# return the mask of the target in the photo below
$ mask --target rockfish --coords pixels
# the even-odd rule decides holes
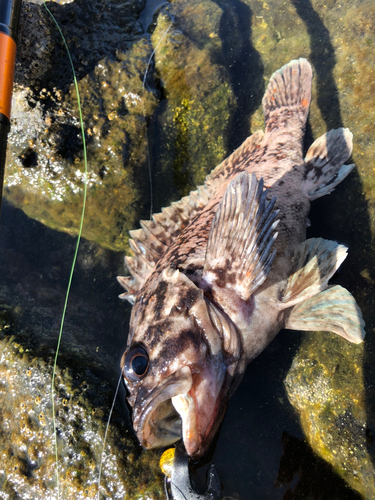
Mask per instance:
[[[127,347],[122,359],[121,367],[128,394],[134,429],[142,446],[148,448],[168,446],[182,437],[189,456],[197,460],[205,453],[220,425],[229,399],[242,379],[247,364],[263,351],[281,329],[331,331],[351,342],[360,343],[365,335],[361,312],[351,294],[340,286],[329,286],[328,282],[347,255],[347,247],[321,238],[306,239],[307,217],[311,201],[330,193],[355,167],[344,164],[352,152],[352,135],[348,129],[331,130],[314,142],[303,159],[302,143],[311,97],[312,68],[306,59],[293,60],[272,75],[262,102],[265,120],[265,132],[257,131],[207,177],[204,185],[153,217],[151,221],[141,221],[142,229],[132,231],[130,243],[135,256],[125,258],[131,276],[117,278],[127,292],[119,296],[133,303]]]

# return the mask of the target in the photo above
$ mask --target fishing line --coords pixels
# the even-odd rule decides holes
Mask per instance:
[[[102,450],[101,455],[99,468],[98,483],[98,494],[97,499],[100,500],[100,486],[102,466],[106,440],[112,414],[117,396],[120,384],[122,377],[122,373],[121,371],[119,378],[116,389],[112,404],[107,423],[104,437]],[[135,319],[135,322],[137,322],[139,312],[143,302],[143,297],[142,295],[139,308],[137,312],[137,315]],[[131,344],[132,336],[131,334],[129,345]]]
[[[98,485],[98,500],[99,500],[100,491],[100,484],[102,467],[103,457],[107,435],[108,430],[114,406],[117,396],[122,375],[121,373],[119,379],[113,400],[111,410],[109,414],[104,438],[100,464],[99,468]],[[148,164],[150,187],[150,221],[152,217],[153,207],[153,194],[152,179],[150,158],[148,137],[147,128],[145,133],[146,137],[147,151]],[[146,80],[150,65],[156,51],[172,25],[172,22],[166,30],[151,54],[147,64],[143,80],[143,89],[146,90]],[[142,295],[136,316],[135,320],[135,324],[137,324],[138,315],[143,303],[143,297]],[[134,330],[130,334],[130,338],[127,345],[131,345],[132,339],[134,334]],[[143,111],[145,116],[145,109],[143,104]]]
[[[54,390],[57,362],[62,336],[63,329],[69,296],[79,248],[81,238],[85,212],[87,196],[87,175],[88,171],[86,142],[85,138],[83,118],[78,84],[72,58],[64,36],[57,21],[49,9],[46,4],[46,0],[44,0],[43,5],[55,24],[59,32],[68,56],[72,71],[77,98],[82,138],[84,159],[84,175],[83,179],[84,185],[83,204],[78,235],[67,288],[61,321],[53,368],[51,388],[52,411],[53,429],[55,440],[56,481],[57,483],[57,498],[60,499],[59,475],[58,466],[58,452],[56,426],[55,407],[55,388]],[[104,438],[98,477],[98,500],[100,497],[100,485],[103,459],[103,455],[111,418],[121,382],[122,374],[120,374],[113,400],[106,427]],[[150,218],[151,220],[153,209],[153,190],[148,137],[146,128],[146,136],[150,190]],[[143,88],[145,89],[147,76],[152,59],[157,49],[167,34],[172,25],[172,22],[165,31],[151,55],[148,62],[144,76],[143,83]]]
[[[57,484],[57,498],[60,498],[59,478],[58,463],[58,452],[56,426],[55,411],[55,406],[54,402],[55,396],[55,391],[54,387],[57,362],[62,335],[66,312],[70,291],[73,276],[81,237],[85,211],[87,195],[87,154],[85,137],[79,90],[75,71],[72,59],[64,36],[56,20],[46,4],[46,0],[44,0],[43,4],[56,26],[59,32],[68,55],[73,75],[75,88],[77,96],[83,147],[84,161],[84,175],[83,179],[84,185],[83,203],[79,230],[73,259],[67,288],[61,321],[53,368],[51,388],[52,410],[53,430],[55,441],[56,476]]]
[[[149,146],[148,132],[146,127],[145,137],[146,136],[147,151],[148,169],[149,173],[150,191],[150,220],[152,219],[153,209],[153,190],[152,179],[151,166]],[[146,80],[150,65],[156,51],[163,40],[167,34],[173,23],[170,24],[159,41],[155,48],[152,52],[149,59],[147,64],[146,69],[143,80],[143,89],[145,89],[146,84]],[[145,109],[143,105],[143,111],[145,116]]]
[[[120,385],[122,377],[122,372],[120,372],[120,374],[117,385],[115,393],[110,411],[105,431],[102,450],[101,455],[99,470],[98,479],[98,494],[97,499],[100,500],[100,485],[102,468],[103,460],[103,456],[105,449],[105,445],[108,431],[112,414]]]

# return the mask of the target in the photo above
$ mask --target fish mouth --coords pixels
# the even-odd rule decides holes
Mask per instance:
[[[134,406],[133,423],[133,427],[142,446],[147,449],[168,446],[174,443],[182,437],[182,431],[183,421],[180,414],[174,404],[175,400],[188,400],[193,381],[191,371],[187,365],[180,369],[166,378],[149,392],[146,399],[144,399],[143,388],[139,391],[136,402]],[[195,415],[190,415],[190,421],[195,420]],[[144,403],[138,404],[139,401]]]
[[[134,429],[141,444],[146,449],[169,446],[182,438],[187,452],[190,457],[196,460],[201,458],[210,444],[212,438],[216,433],[225,413],[226,405],[226,400],[215,391],[210,392],[197,390],[196,382],[189,366],[184,366],[150,390],[141,387],[134,406],[133,423]],[[146,399],[144,391],[149,391]],[[142,409],[138,401],[142,402]]]

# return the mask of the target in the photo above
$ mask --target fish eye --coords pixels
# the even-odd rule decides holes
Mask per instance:
[[[129,381],[134,382],[138,381],[145,376],[148,370],[149,364],[149,358],[147,353],[145,349],[138,345],[133,347],[132,347],[125,353],[125,357],[122,369],[124,377]]]

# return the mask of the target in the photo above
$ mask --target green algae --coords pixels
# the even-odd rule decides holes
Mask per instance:
[[[158,120],[159,132],[165,144],[165,149],[156,160],[166,172],[173,172],[173,184],[179,196],[186,195],[199,184],[203,182],[205,177],[227,154],[225,134],[225,125],[234,106],[234,101],[228,75],[222,65],[214,62],[216,54],[221,50],[221,42],[218,34],[221,11],[213,2],[196,2],[174,1],[168,9],[159,15],[156,28],[152,36],[152,44],[156,47],[155,64],[168,103]],[[171,23],[171,28],[160,45],[157,44]]]
[[[365,392],[363,384],[363,361],[364,347],[350,345],[328,333],[314,333],[305,335],[302,345],[295,357],[286,379],[285,384],[289,399],[300,414],[302,427],[313,450],[333,466],[352,488],[360,492],[366,498],[372,498],[375,493],[375,475],[370,455],[368,451],[368,430],[365,406]]]

